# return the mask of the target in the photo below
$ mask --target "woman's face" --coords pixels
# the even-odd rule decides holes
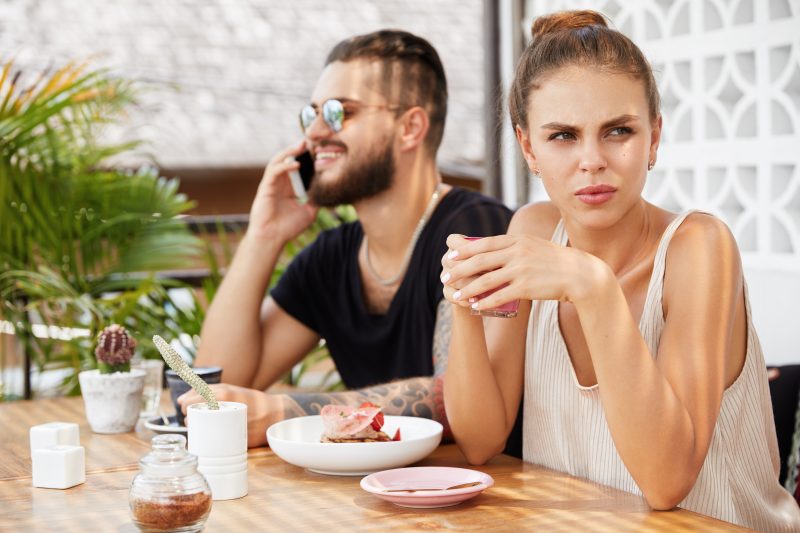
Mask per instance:
[[[527,132],[517,128],[517,135],[529,167],[538,170],[546,190],[564,217],[574,218],[579,224],[599,229],[611,226],[640,202],[649,160],[654,162],[660,135],[660,116],[655,125],[651,121],[643,83],[629,75],[603,72],[595,68],[571,66],[565,67],[545,76],[529,95]]]

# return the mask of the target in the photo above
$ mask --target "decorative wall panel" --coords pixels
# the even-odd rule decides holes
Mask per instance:
[[[675,211],[693,208],[709,211],[723,218],[734,231],[747,267],[776,269],[800,274],[800,0],[645,0],[633,2],[604,1],[528,0],[524,25],[528,28],[535,15],[564,9],[591,8],[608,15],[615,27],[628,35],[642,48],[653,65],[663,99],[664,135],[657,165],[650,175],[644,196],[656,204]],[[533,199],[541,198],[544,191],[533,189],[530,195]]]

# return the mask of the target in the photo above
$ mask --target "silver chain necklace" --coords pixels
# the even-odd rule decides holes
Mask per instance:
[[[436,187],[426,208],[416,227],[398,272],[396,275],[389,278],[384,278],[380,277],[372,265],[369,254],[368,239],[366,233],[363,238],[364,244],[365,263],[370,274],[380,285],[387,286],[395,284],[404,274],[409,263],[418,239],[423,229],[434,209],[440,196],[441,188],[441,182]]]

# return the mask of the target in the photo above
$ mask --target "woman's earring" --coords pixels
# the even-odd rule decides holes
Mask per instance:
[[[542,179],[541,178],[540,172],[538,168],[535,167],[531,169],[532,174],[538,178]]]
[[[651,160],[652,161],[649,161],[647,169],[650,171],[654,168],[655,165],[655,161]]]

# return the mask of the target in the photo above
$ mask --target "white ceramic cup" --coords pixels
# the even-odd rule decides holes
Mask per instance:
[[[205,403],[190,405],[187,409],[188,443],[188,452],[198,457],[198,469],[206,478],[212,491],[212,500],[223,500],[239,498],[247,495],[247,404],[235,402],[219,402],[220,409],[211,411]]]
[[[223,466],[238,465],[247,461],[247,453],[222,457],[202,457],[198,458],[200,464],[207,466]]]
[[[212,493],[212,499],[216,501],[223,500],[228,500],[241,498],[247,495],[247,469],[241,471],[224,474],[203,474],[210,486]],[[198,466],[198,470],[202,471]]]
[[[219,402],[220,410],[210,410],[206,403],[190,405],[187,410],[188,428],[188,452],[200,457],[225,457],[247,453],[247,405],[239,402]]]

